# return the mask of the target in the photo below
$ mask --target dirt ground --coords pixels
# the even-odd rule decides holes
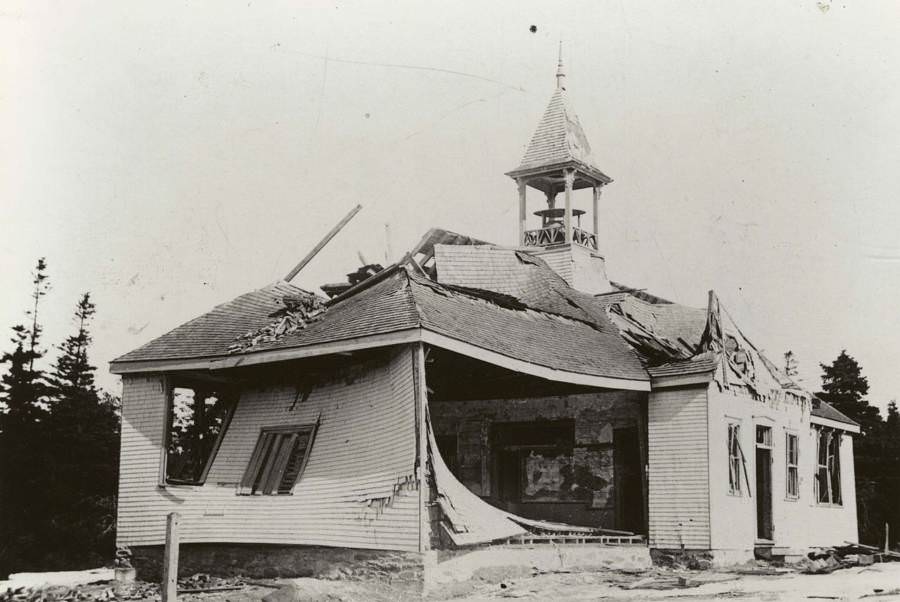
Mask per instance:
[[[844,569],[825,575],[810,575],[794,572],[772,575],[743,574],[724,571],[669,571],[661,569],[627,573],[613,571],[581,573],[545,573],[493,583],[477,581],[444,586],[426,596],[428,600],[453,601],[503,600],[507,599],[576,601],[599,600],[617,601],[680,600],[695,602],[730,600],[778,601],[843,600],[900,601],[900,563],[885,563]],[[277,584],[293,586],[291,592],[284,591],[277,602],[297,602],[307,600],[388,602],[422,599],[418,593],[403,587],[359,582],[306,579],[285,579]],[[39,597],[15,597],[0,593],[0,600],[101,600],[107,602],[124,599],[158,601],[160,595],[145,585],[134,591],[135,596],[114,595],[109,583],[78,587],[78,596],[67,595]],[[247,585],[236,591],[178,595],[181,602],[247,602],[259,600],[276,589],[259,585]]]

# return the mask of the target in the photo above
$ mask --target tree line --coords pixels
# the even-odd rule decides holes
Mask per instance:
[[[0,547],[0,579],[10,572],[57,570],[108,565],[114,554],[120,423],[117,398],[96,388],[94,366],[90,364],[88,352],[92,341],[90,328],[96,309],[87,291],[77,301],[73,315],[73,333],[56,346],[52,361],[43,345],[40,308],[51,287],[46,262],[42,257],[35,266],[26,322],[12,326],[11,348],[0,356]],[[42,368],[49,360],[49,369]]]

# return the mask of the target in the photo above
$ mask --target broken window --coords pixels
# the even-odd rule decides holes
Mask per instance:
[[[817,457],[815,481],[816,497],[819,504],[841,504],[840,469],[840,444],[841,436],[839,432],[830,429],[820,428],[817,432]]]
[[[741,468],[742,464],[740,440],[740,425],[735,423],[728,423],[728,438],[729,480],[729,493],[736,495],[741,495]]]
[[[786,496],[789,498],[799,498],[799,471],[798,467],[799,453],[799,439],[797,435],[792,433],[786,433]]]
[[[311,448],[315,432],[315,425],[290,426],[263,428],[239,487],[238,493],[244,495],[283,495],[290,494],[303,471]]]
[[[175,386],[170,389],[167,434],[167,453],[165,467],[165,482],[171,484],[202,484],[218,449],[219,444],[233,413],[238,398],[237,391],[228,387],[209,385]]]

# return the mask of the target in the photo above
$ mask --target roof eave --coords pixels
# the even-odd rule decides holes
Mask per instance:
[[[514,179],[539,175],[544,173],[561,169],[572,168],[582,172],[582,174],[597,180],[602,185],[606,185],[613,182],[614,180],[597,168],[576,159],[572,159],[565,161],[551,164],[534,166],[527,167],[521,166],[504,174]]]

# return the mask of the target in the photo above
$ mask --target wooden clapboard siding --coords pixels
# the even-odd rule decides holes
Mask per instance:
[[[649,513],[649,542],[651,547],[662,548],[710,549],[709,485],[707,419],[707,392],[705,387],[685,388],[653,391],[649,396],[648,409]]]
[[[243,392],[204,486],[158,487],[166,394],[161,376],[123,376],[123,419],[118,529],[119,545],[150,545],[163,543],[166,513],[181,512],[181,541],[186,542],[271,543],[321,545],[412,551],[418,549],[419,511],[417,487],[414,476],[416,436],[412,354],[410,347],[398,347],[388,358],[350,367],[327,382],[317,383],[308,399],[290,410],[297,392],[293,386],[258,387]],[[289,424],[313,424],[320,421],[307,464],[291,496],[237,496],[237,486],[250,459],[262,427]]]

